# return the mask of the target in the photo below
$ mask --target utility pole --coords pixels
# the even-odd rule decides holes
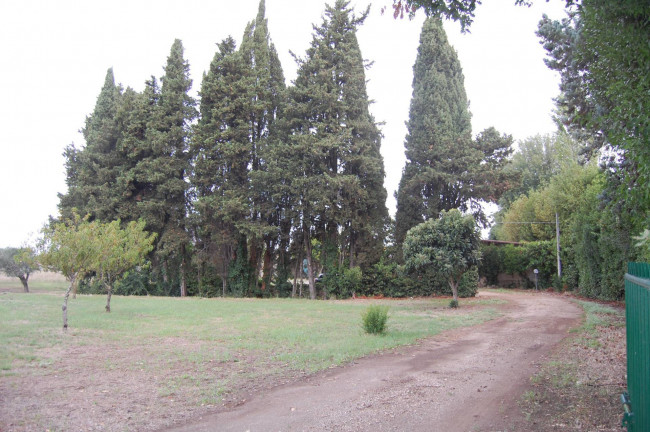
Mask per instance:
[[[562,273],[561,265],[560,252],[560,238],[559,221],[559,217],[557,211],[555,215],[556,217],[556,239],[557,261],[557,268],[558,278],[561,279]]]

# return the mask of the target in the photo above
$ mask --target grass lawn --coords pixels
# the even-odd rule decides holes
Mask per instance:
[[[216,299],[113,296],[111,313],[104,312],[105,296],[81,295],[69,302],[69,328],[66,334],[61,329],[62,286],[51,292],[0,292],[0,389],[9,400],[31,400],[37,405],[52,410],[52,403],[38,399],[46,395],[49,401],[61,401],[61,413],[35,411],[15,405],[0,407],[0,417],[36,429],[64,430],[77,424],[71,417],[60,424],[53,416],[70,414],[65,407],[79,406],[98,411],[91,417],[102,419],[102,411],[138,408],[129,421],[131,430],[140,430],[151,417],[161,416],[182,406],[185,411],[232,402],[236,395],[268,388],[375,352],[409,344],[452,328],[475,325],[498,316],[496,299],[461,299],[459,309],[448,309],[449,299],[316,301],[293,299]],[[361,313],[371,304],[384,304],[390,307],[386,335],[368,335],[361,329]],[[101,395],[112,395],[104,407]]]
[[[493,308],[478,307],[494,304],[494,300],[461,300],[461,307],[458,312],[447,310],[448,299],[363,301],[317,301],[286,299],[217,299],[142,297],[112,297],[113,313],[104,313],[105,296],[79,296],[69,302],[69,331],[62,333],[61,295],[6,293],[0,296],[0,345],[9,348],[0,352],[0,370],[7,372],[31,362],[51,363],[57,360],[56,356],[41,352],[40,348],[65,347],[72,345],[98,345],[113,343],[122,346],[158,345],[179,338],[202,347],[202,353],[196,357],[196,361],[235,359],[250,353],[287,364],[292,368],[312,372],[377,351],[413,343],[419,338],[430,336],[451,328],[474,325],[497,316]],[[382,303],[390,306],[387,334],[381,336],[366,335],[361,328],[361,313],[371,303]],[[187,352],[173,354],[173,345],[165,355],[186,356]]]

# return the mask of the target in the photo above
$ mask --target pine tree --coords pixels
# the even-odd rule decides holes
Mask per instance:
[[[305,59],[298,59],[299,69],[295,85],[291,90],[287,116],[292,135],[280,164],[292,174],[291,189],[297,230],[301,233],[307,261],[311,298],[315,298],[314,276],[315,272],[311,243],[315,240],[322,244],[321,262],[329,270],[336,271],[341,262],[347,259],[350,265],[355,265],[357,259],[362,253],[362,246],[376,246],[376,240],[383,240],[382,231],[386,216],[383,161],[379,152],[380,134],[368,109],[369,103],[365,88],[364,65],[356,37],[356,29],[366,18],[368,11],[358,17],[353,14],[348,1],[338,0],[333,8],[327,5],[323,23],[314,29],[315,33]]]
[[[481,200],[496,201],[507,185],[506,180],[500,172],[510,151],[512,139],[509,135],[500,135],[493,127],[481,133],[476,140],[472,140],[470,116],[462,71],[456,52],[449,44],[440,18],[428,18],[423,25],[417,57],[414,67],[413,90],[405,144],[407,160],[396,195],[397,205],[395,236],[397,244],[401,245],[408,229],[428,219],[437,218],[441,211],[457,208],[463,211],[471,211],[479,222],[486,223],[481,206]]]

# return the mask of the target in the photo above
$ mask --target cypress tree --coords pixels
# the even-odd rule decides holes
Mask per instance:
[[[64,218],[71,218],[74,209],[81,214],[90,214],[93,219],[112,220],[116,218],[116,205],[120,195],[116,193],[116,180],[122,160],[121,155],[118,151],[120,132],[116,118],[121,97],[121,88],[116,85],[112,68],[107,71],[104,84],[98,97],[93,113],[87,117],[82,133],[86,144],[84,148],[78,149],[72,144],[65,149],[64,154],[66,161],[66,181],[68,188],[67,194],[60,194],[59,211]]]
[[[287,116],[292,135],[284,154],[283,167],[292,173],[291,192],[294,203],[296,228],[301,234],[307,262],[311,298],[315,298],[314,276],[315,272],[311,243],[318,240],[322,246],[321,260],[327,271],[336,271],[341,262],[347,259],[354,266],[362,245],[373,245],[371,238],[383,239],[381,233],[386,216],[383,161],[379,152],[380,134],[368,109],[369,103],[365,88],[364,66],[356,37],[356,29],[366,18],[368,10],[360,16],[355,16],[346,1],[338,0],[333,8],[327,5],[322,25],[314,28],[313,39],[304,59],[298,59],[299,69],[295,85],[291,88]]]
[[[200,118],[195,128],[192,143],[192,152],[194,163],[192,182],[196,195],[195,207],[197,215],[198,236],[200,240],[202,260],[211,262],[217,269],[223,282],[222,295],[227,294],[231,268],[240,266],[245,259],[246,247],[242,247],[241,224],[247,217],[248,165],[250,157],[246,116],[248,102],[242,96],[246,93],[241,76],[247,72],[233,38],[227,38],[218,45],[219,50],[214,56],[208,72],[204,75],[200,92]],[[232,283],[234,291],[241,291],[242,280]]]
[[[188,94],[192,84],[189,74],[189,63],[184,59],[182,42],[176,39],[172,45],[161,82],[160,93],[156,94],[157,87],[154,80],[149,83],[145,92],[145,106],[151,107],[151,118],[147,126],[144,148],[140,149],[141,155],[135,167],[135,179],[141,192],[138,205],[141,214],[147,222],[147,229],[158,234],[154,258],[154,266],[165,282],[180,283],[180,295],[186,295],[185,275],[187,264],[187,249],[189,242],[185,218],[187,207],[187,183],[184,179],[189,172],[189,160],[188,145],[190,124],[196,116],[195,101]]]
[[[224,284],[223,291],[225,295],[228,284],[232,293],[251,294],[257,289],[258,275],[261,269],[263,274],[262,290],[271,283],[271,270],[279,240],[279,221],[280,209],[274,189],[275,183],[268,177],[267,160],[273,157],[271,142],[278,140],[278,133],[274,131],[274,124],[278,118],[285,91],[284,77],[277,53],[270,41],[265,16],[265,2],[261,0],[256,20],[247,25],[241,47],[237,49],[231,37],[221,43],[208,72],[204,77],[201,90],[201,117],[197,125],[193,142],[195,169],[193,180],[196,187],[197,199],[196,206],[198,219],[202,221],[203,256],[218,267]]]
[[[274,253],[278,243],[279,213],[279,204],[273,200],[274,183],[269,181],[267,161],[272,155],[272,141],[277,141],[278,135],[275,123],[282,108],[285,91],[284,75],[275,48],[271,43],[265,11],[265,0],[260,0],[257,16],[247,28],[239,51],[249,73],[244,76],[250,104],[248,116],[249,125],[250,169],[249,173],[250,185],[250,223],[246,231],[249,249],[249,266],[254,273],[250,276],[251,289],[257,289],[257,274],[262,270],[263,277],[261,289],[265,290],[271,279],[271,269],[274,258]]]
[[[428,219],[437,218],[441,211],[457,208],[463,211],[471,211],[480,222],[485,222],[480,200],[496,201],[507,184],[501,172],[513,139],[507,135],[501,135],[492,128],[481,133],[476,140],[472,140],[470,116],[462,71],[456,52],[449,44],[440,19],[431,17],[426,20],[421,33],[418,53],[414,67],[413,90],[405,143],[407,159],[396,195],[397,205],[395,235],[396,243],[401,246],[407,231],[412,227]]]

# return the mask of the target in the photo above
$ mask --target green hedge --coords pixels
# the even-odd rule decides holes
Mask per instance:
[[[363,276],[362,287],[358,294],[370,296],[382,295],[388,297],[415,297],[435,295],[452,295],[451,289],[447,281],[430,272],[425,271],[412,274],[405,273],[404,267],[391,262],[387,263],[381,261],[369,269]],[[474,297],[478,290],[478,282],[479,278],[478,269],[475,268],[465,273],[459,284],[458,291],[459,297]]]
[[[539,241],[526,243],[519,245],[495,245],[481,244],[481,250],[483,258],[478,270],[480,278],[485,278],[488,285],[497,285],[499,273],[525,276],[528,271],[535,268],[539,270],[538,279],[538,285],[541,289],[557,285],[557,274],[556,245],[554,241]],[[525,278],[528,288],[534,287],[534,283]]]

